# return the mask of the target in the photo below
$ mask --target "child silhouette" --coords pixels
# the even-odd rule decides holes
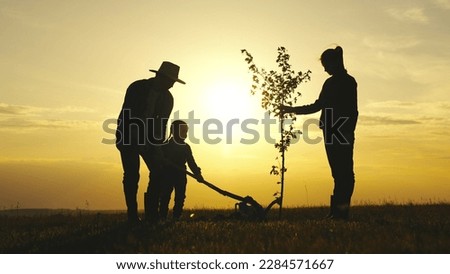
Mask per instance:
[[[176,120],[171,124],[170,131],[170,137],[162,147],[162,149],[166,163],[162,171],[161,177],[162,189],[160,198],[159,215],[161,219],[167,218],[169,204],[173,190],[175,190],[173,213],[173,218],[178,219],[181,217],[186,196],[186,187],[187,183],[186,168],[186,163],[194,174],[199,182],[205,181],[204,180],[201,173],[201,170],[195,162],[191,148],[185,141],[188,130],[188,126],[184,121]]]

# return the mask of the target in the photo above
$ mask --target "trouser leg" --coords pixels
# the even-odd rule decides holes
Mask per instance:
[[[120,149],[121,158],[123,169],[123,188],[127,210],[128,221],[134,221],[138,220],[138,213],[137,196],[139,177],[139,168],[140,164],[139,153],[133,149]]]
[[[154,222],[158,220],[159,218],[159,212],[158,214],[159,209],[160,187],[160,181],[158,177],[155,173],[157,173],[157,171],[153,171],[150,175],[150,182],[149,182],[146,194],[146,198],[145,217],[147,221]]]
[[[161,169],[157,163],[151,151],[141,155],[149,170],[149,181],[146,194],[145,192],[145,217],[147,221],[154,222],[158,220],[159,199],[161,191],[162,178],[162,174]]]
[[[166,219],[168,214],[170,199],[171,199],[171,195],[173,191],[173,186],[170,181],[166,180],[164,180],[162,188],[161,195],[159,201],[159,215],[161,219]]]
[[[334,178],[334,187],[331,206],[333,207],[335,217],[346,219],[348,216],[351,199],[354,190],[355,180],[353,165],[353,147],[354,139],[351,135],[347,137],[351,142],[344,144],[338,143],[326,144],[326,148],[327,156],[330,166],[333,178]]]
[[[329,212],[327,216],[324,218],[328,219],[332,219],[336,213],[334,200],[334,196],[332,194],[330,197],[330,201]]]
[[[179,178],[175,184],[175,196],[174,201],[173,216],[175,219],[179,219],[181,217],[184,205],[184,202],[186,197],[185,192],[186,194],[186,187],[187,181],[185,177],[183,178]]]

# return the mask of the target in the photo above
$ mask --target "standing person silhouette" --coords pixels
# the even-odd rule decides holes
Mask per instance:
[[[169,138],[162,148],[166,162],[166,166],[162,169],[161,180],[161,191],[159,209],[159,217],[163,220],[167,218],[169,204],[172,192],[175,190],[174,204],[172,213],[174,220],[179,220],[182,214],[186,195],[187,178],[186,173],[186,163],[199,182],[204,181],[200,168],[195,161],[191,147],[184,141],[187,137],[188,127],[187,123],[181,120],[176,120],[172,122],[170,129],[171,138]]]
[[[159,168],[162,164],[163,158],[159,146],[164,142],[168,118],[172,112],[174,101],[173,97],[169,90],[177,82],[184,84],[186,83],[178,78],[179,70],[179,66],[170,62],[164,61],[158,70],[149,70],[156,73],[155,77],[147,79],[138,80],[132,83],[128,88],[126,92],[122,108],[118,118],[118,124],[116,132],[116,146],[120,152],[123,169],[123,187],[127,209],[127,216],[130,223],[139,223],[137,199],[138,184],[140,177],[140,157],[142,157],[150,172],[150,186],[152,179],[152,170]]]
[[[351,199],[354,189],[355,181],[353,156],[355,137],[355,130],[358,116],[357,97],[357,83],[353,77],[348,74],[344,66],[343,57],[343,49],[339,46],[333,49],[328,49],[323,52],[320,59],[325,71],[331,76],[324,83],[319,97],[313,104],[295,107],[283,106],[280,109],[285,112],[292,112],[296,114],[309,114],[317,112],[321,110],[320,123],[320,127],[323,131],[325,147],[328,160],[334,182],[334,189],[330,199],[330,212],[327,217],[331,219],[348,219]]]

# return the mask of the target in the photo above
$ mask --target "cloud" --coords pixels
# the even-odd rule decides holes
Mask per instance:
[[[413,7],[415,8],[410,8],[406,10],[394,9],[388,9],[387,12],[391,17],[399,21],[406,22],[411,22],[424,24],[428,23],[429,19],[421,8]]]
[[[433,0],[433,1],[437,6],[446,10],[450,10],[450,0]]]
[[[0,119],[0,131],[10,130],[14,131],[21,130],[29,130],[52,129],[86,129],[96,127],[96,128],[100,127],[99,123],[94,121],[76,120],[64,120],[42,119],[33,119],[21,117],[16,118]]]
[[[50,109],[52,112],[61,113],[93,113],[97,111],[95,110],[90,108],[77,106],[67,106],[63,107]]]
[[[78,117],[79,114],[95,113],[96,111],[90,108],[74,106],[69,106],[54,108],[38,107],[26,105],[15,105],[3,103],[0,103],[0,130],[4,131],[7,130],[11,130],[15,131],[20,130],[54,129],[82,129],[91,128],[95,125],[98,128],[100,123],[92,120],[72,119],[68,119],[69,114],[76,114],[72,116]],[[64,117],[67,119],[62,119],[59,117]]]
[[[38,107],[26,105],[15,105],[3,103],[0,103],[0,115],[39,115],[51,113],[92,113],[97,112],[93,109],[84,107],[74,106],[67,106],[55,108]]]
[[[381,101],[371,102],[365,105],[366,109],[377,112],[383,111],[387,111],[394,112],[392,111],[401,112],[418,113],[434,115],[434,116],[449,117],[450,113],[450,101],[423,102],[411,101],[387,100],[389,101]]]
[[[42,20],[36,15],[29,12],[30,9],[21,9],[18,7],[2,7],[0,10],[0,14],[7,18],[25,26],[35,29],[50,30],[54,30],[57,28],[57,24],[51,24]]]
[[[382,101],[372,102],[366,105],[366,107],[373,109],[396,109],[403,108],[401,109],[410,108],[416,108],[421,103],[410,101],[409,101],[387,100],[389,101]]]
[[[0,115],[21,115],[26,114],[29,109],[28,107],[16,105],[10,105],[2,103],[0,103]]]
[[[450,115],[450,102],[426,102],[400,101],[393,100],[389,101],[381,101],[369,103],[361,107],[362,113],[360,116],[360,123],[366,125],[418,125],[430,127],[436,126],[441,128],[441,129],[449,127]]]
[[[441,102],[439,105],[440,108],[445,109],[450,111],[450,102]]]
[[[367,57],[356,61],[354,67],[359,67],[360,72],[365,75],[385,86],[381,94],[388,97],[391,92],[397,99],[407,91],[408,97],[416,100],[420,98],[424,100],[448,100],[448,91],[450,87],[450,82],[447,75],[450,68],[450,59],[447,53],[442,46],[446,42],[441,42],[441,46],[438,48],[428,46],[435,41],[430,41],[412,36],[394,37],[390,39],[384,35],[378,36],[369,36],[362,39],[363,46],[368,52],[360,53]],[[385,81],[391,81],[387,84]]]
[[[410,125],[421,124],[421,122],[411,119],[403,119],[393,118],[389,116],[364,115],[360,115],[359,120],[360,123],[364,125]]]
[[[395,51],[412,48],[420,44],[421,42],[420,40],[412,36],[382,36],[374,37],[376,36],[367,37],[363,38],[363,44],[368,47],[372,49],[387,51]]]

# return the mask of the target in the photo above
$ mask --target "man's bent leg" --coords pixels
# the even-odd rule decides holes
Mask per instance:
[[[145,201],[144,203],[145,209],[145,217],[146,221],[151,222],[156,222],[158,219],[159,199],[161,190],[162,171],[160,166],[161,165],[157,163],[156,158],[152,150],[150,150],[142,154],[144,161],[148,168],[149,172],[149,181],[148,185],[147,190],[144,197]]]
[[[137,195],[139,178],[140,178],[139,172],[140,162],[139,153],[135,150],[131,148],[121,149],[120,151],[123,169],[123,187],[127,209],[128,221],[133,222],[139,221],[138,214]]]

